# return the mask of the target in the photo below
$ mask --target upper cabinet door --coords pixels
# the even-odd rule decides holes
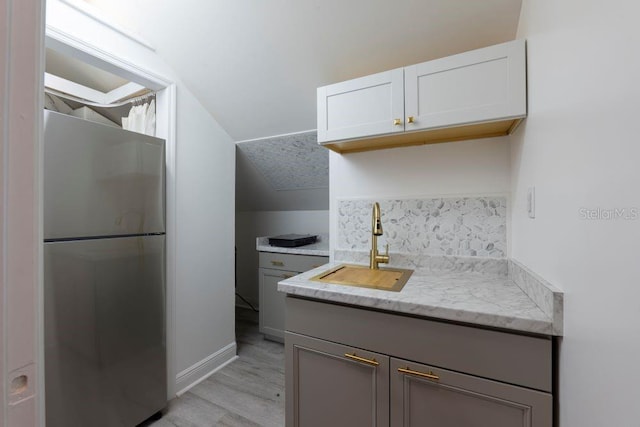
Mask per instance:
[[[373,135],[390,134],[404,131],[404,77],[403,68],[397,69],[318,88],[318,142],[322,142],[365,137]]]
[[[524,39],[510,42],[464,53],[411,66],[405,67],[405,91],[406,131],[471,124],[481,122],[526,117],[526,61]]]

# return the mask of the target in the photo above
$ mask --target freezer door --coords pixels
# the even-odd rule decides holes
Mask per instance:
[[[167,390],[165,330],[164,236],[140,237],[44,243],[45,305],[45,355],[46,427],[109,427],[134,426],[166,406]]]
[[[142,234],[165,231],[164,210],[165,155],[164,140],[92,122],[50,111],[44,111],[44,239]]]

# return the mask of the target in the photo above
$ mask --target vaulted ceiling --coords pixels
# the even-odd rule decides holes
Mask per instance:
[[[161,56],[173,67],[202,103],[236,141],[316,129],[316,88],[323,85],[511,40],[515,37],[522,0],[212,0],[187,0],[158,2],[154,0],[85,0],[107,11],[152,42]]]

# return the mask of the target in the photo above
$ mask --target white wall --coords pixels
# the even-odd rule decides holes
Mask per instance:
[[[176,180],[176,266],[175,301],[171,297],[171,289],[168,289],[169,307],[175,318],[175,359],[170,361],[171,370],[179,376],[177,385],[170,380],[170,390],[178,391],[235,355],[234,310],[233,288],[234,202],[235,146],[230,138],[161,58],[152,51],[75,10],[57,0],[48,0],[47,5],[47,24],[56,28],[100,50],[176,83],[177,89],[177,104],[176,145],[177,167],[175,175],[167,174],[167,185]],[[148,15],[139,17],[141,26],[149,24]]]
[[[512,183],[514,204],[512,211],[512,256],[565,291],[564,322],[565,335],[560,346],[559,417],[561,427],[637,426],[640,418],[639,392],[640,328],[640,220],[586,220],[581,218],[580,208],[607,209],[640,207],[640,146],[638,138],[640,55],[639,3],[629,1],[554,1],[524,0],[517,37],[527,38],[529,109],[526,125],[512,137]],[[536,187],[536,219],[528,219],[525,212],[525,195],[528,186]]]
[[[0,383],[0,427],[34,427],[43,425],[44,391],[43,375],[44,359],[44,346],[42,322],[42,220],[41,137],[43,98],[42,92],[44,1],[25,1],[10,0],[0,2],[0,99],[0,227]]]
[[[236,213],[236,243],[238,252],[237,281],[237,291],[253,305],[258,308],[258,253],[256,249],[256,237],[293,233],[300,234],[313,234],[328,233],[329,215],[328,210],[313,210],[311,211],[276,211],[240,212]],[[238,305],[245,305],[241,301],[237,301]]]
[[[234,281],[233,259],[234,255],[235,193],[234,185],[235,167],[235,145],[231,139],[194,97],[184,88],[178,88],[177,210],[176,307],[176,367],[179,374],[235,342]],[[181,383],[179,389],[190,384]]]
[[[332,236],[338,236],[337,221],[337,200],[341,198],[408,198],[416,196],[469,195],[505,194],[510,190],[509,171],[509,138],[501,137],[442,144],[437,144],[340,155],[332,152],[330,156],[330,228]],[[336,242],[332,241],[332,250]]]

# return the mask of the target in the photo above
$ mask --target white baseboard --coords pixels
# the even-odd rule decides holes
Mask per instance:
[[[180,396],[196,385],[203,381],[213,374],[238,358],[236,354],[237,347],[235,341],[218,351],[177,374],[176,379],[176,389],[180,391],[176,392],[176,396]]]

